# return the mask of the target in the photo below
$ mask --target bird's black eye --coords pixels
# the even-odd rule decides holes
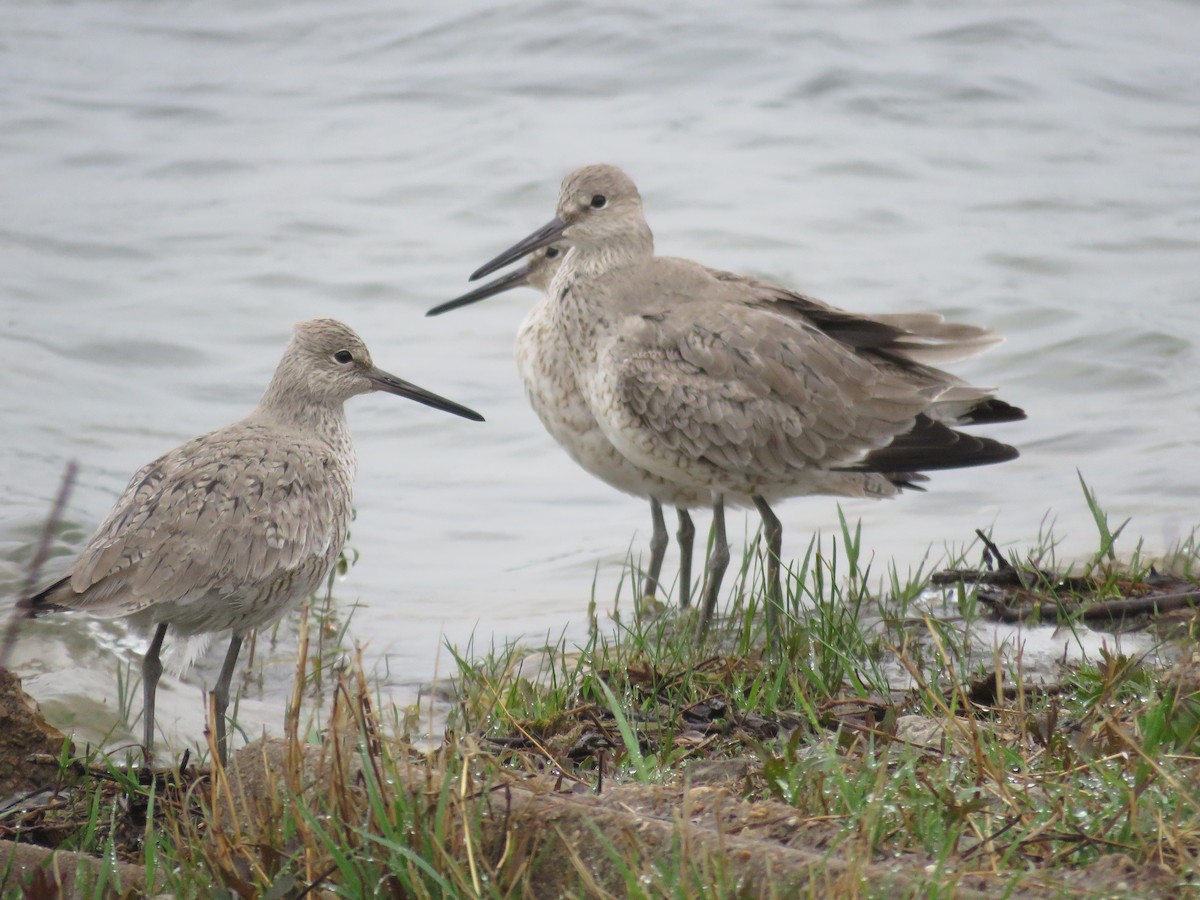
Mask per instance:
[[[336,352],[333,357],[335,361],[341,364],[348,364],[352,362],[354,358],[352,353],[347,350],[341,350]]]
[[[546,258],[552,259],[556,257],[560,252],[558,248],[552,246],[547,248],[545,254]]]
[[[601,194],[596,194],[591,198],[590,205],[593,209],[599,209],[606,206],[607,200],[605,196]]]

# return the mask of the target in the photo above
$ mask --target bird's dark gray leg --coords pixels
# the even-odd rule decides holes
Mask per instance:
[[[690,606],[691,572],[695,532],[695,528],[687,509],[677,506],[678,524],[677,539],[680,555],[679,594],[679,604],[681,609],[686,609]]]
[[[668,538],[662,506],[658,500],[651,498],[650,502],[652,516],[653,528],[650,545],[651,553],[641,596],[644,597],[655,596],[657,592],[663,563],[668,543]]]
[[[166,623],[161,623],[157,627],[143,660],[143,681],[144,703],[143,719],[144,733],[143,743],[145,757],[148,762],[152,757],[155,717],[155,701],[157,685],[163,670],[159,654],[168,627]]]
[[[713,502],[713,529],[714,535],[712,551],[708,561],[704,599],[700,620],[697,627],[697,643],[702,644],[706,636],[714,614],[723,577],[729,562],[729,552],[726,536],[724,512],[724,500],[722,495],[715,495]]]
[[[230,686],[243,638],[242,634],[234,633],[232,638],[215,687],[213,691],[215,714],[216,742],[222,766],[227,762],[226,727],[226,710],[228,705]]]
[[[768,645],[774,645],[780,636],[780,617],[783,607],[780,570],[780,562],[782,539],[782,525],[764,498],[756,495],[753,499],[763,521],[764,535],[767,541],[767,583],[768,590],[766,608]]]

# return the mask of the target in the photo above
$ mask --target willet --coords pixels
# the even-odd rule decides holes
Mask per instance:
[[[152,754],[156,687],[162,671],[159,653],[169,625],[183,637],[231,630],[232,636],[214,691],[217,747],[225,761],[225,715],[234,667],[246,632],[275,620],[322,585],[342,550],[351,518],[356,458],[342,404],[352,396],[377,391],[392,393],[479,422],[480,414],[376,368],[363,341],[348,327],[329,318],[300,322],[262,399],[253,412],[241,421],[195,438],[141,468],[65,576],[20,605],[33,615],[56,610],[79,610],[102,616],[123,616],[153,635],[143,661],[144,741],[147,758]]]
[[[569,349],[562,333],[553,327],[547,290],[563,258],[554,245],[532,252],[528,264],[469,293],[430,309],[427,315],[435,316],[521,286],[531,286],[543,294],[520,326],[515,343],[515,358],[528,400],[546,430],[582,469],[622,492],[650,500],[652,520],[651,552],[642,589],[643,597],[656,594],[668,543],[663,503],[676,507],[679,526],[677,536],[680,553],[679,602],[685,608],[690,605],[691,567],[695,530],[688,509],[709,503],[709,492],[671,482],[625,458],[608,440],[576,385]]]
[[[568,347],[578,388],[607,438],[627,459],[669,480],[712,493],[715,535],[697,636],[704,638],[728,561],[723,509],[726,495],[750,495],[762,518],[768,547],[768,637],[778,638],[782,595],[779,575],[782,529],[767,500],[778,497],[813,494],[885,497],[924,479],[922,471],[997,463],[1017,457],[1016,449],[990,439],[970,437],[949,427],[1024,419],[1024,412],[928,364],[969,355],[997,341],[985,329],[944,324],[939,317],[920,314],[872,317],[851,314],[757,280],[715,271],[687,260],[656,256],[637,186],[618,168],[603,165],[580,168],[563,179],[555,219],[474,272],[475,280],[551,243],[570,247],[550,286],[550,322]]]

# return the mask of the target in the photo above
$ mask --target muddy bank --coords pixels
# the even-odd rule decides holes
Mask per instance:
[[[696,764],[660,785],[625,784],[601,791],[568,779],[512,773],[480,766],[459,798],[463,821],[480,821],[480,861],[502,866],[505,858],[521,862],[528,896],[557,897],[573,891],[626,893],[631,869],[652,871],[656,860],[680,849],[695,871],[738,883],[740,896],[912,894],[928,884],[936,861],[920,854],[885,855],[872,852],[868,841],[838,841],[835,823],[804,818],[784,803],[740,800],[738,787],[748,768],[735,759]],[[208,771],[181,772],[204,810],[204,840],[212,843],[214,859],[229,847],[268,846],[297,797],[304,807],[328,810],[351,799],[366,802],[362,756],[353,740],[330,740],[318,746],[267,738],[237,751],[224,781]],[[969,870],[939,872],[938,884],[961,898],[994,896],[998,889],[1015,898],[1094,897],[1102,884],[1104,896],[1168,897],[1174,878],[1165,868],[1136,865],[1126,857],[1112,854],[1082,869],[1033,872],[1014,883],[1011,874],[1001,879]],[[63,896],[83,896],[93,890],[104,866],[96,857],[10,841],[0,842],[0,863],[7,872],[4,888],[58,888]],[[392,788],[435,807],[446,777],[429,757],[398,745],[393,748],[400,783]],[[147,890],[144,868],[124,861],[108,872],[109,882],[137,895]],[[36,730],[36,709],[22,701],[26,725],[0,735]],[[56,777],[42,783],[46,792],[79,790]],[[26,771],[23,785],[38,777]],[[322,880],[306,886],[320,892]]]

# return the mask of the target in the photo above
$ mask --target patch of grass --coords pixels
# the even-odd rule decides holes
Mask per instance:
[[[54,806],[73,826],[60,843],[143,866],[155,889],[181,896],[288,897],[319,890],[338,896],[505,897],[539,894],[648,897],[837,896],[1122,896],[1102,866],[1117,866],[1132,896],[1171,896],[1197,887],[1200,827],[1200,654],[1164,672],[1162,644],[1131,656],[1110,648],[1043,666],[1035,677],[1018,641],[998,638],[988,592],[1009,591],[1038,600],[1037,616],[1058,618],[1087,647],[1083,607],[1188,582],[1196,562],[1194,538],[1168,560],[1150,561],[1139,546],[1125,563],[1115,553],[1118,536],[1085,486],[1100,545],[1078,574],[1052,570],[1054,537],[1001,563],[990,548],[991,572],[965,567],[991,537],[948,554],[940,574],[928,558],[913,572],[877,571],[859,529],[842,518],[836,536],[815,539],[789,569],[782,641],[765,652],[762,559],[751,549],[741,562],[726,613],[699,648],[690,617],[650,604],[591,606],[595,627],[580,647],[552,636],[541,649],[504,645],[454,650],[456,705],[440,743],[417,748],[403,729],[414,717],[390,707],[366,677],[341,619],[318,608],[305,617],[284,739],[241,749],[228,771],[191,768],[146,779],[104,760],[64,760],[65,781],[43,811],[0,809],[0,835],[35,834]],[[105,863],[92,880],[98,892],[121,889],[119,870]],[[11,872],[2,891],[15,896]]]

